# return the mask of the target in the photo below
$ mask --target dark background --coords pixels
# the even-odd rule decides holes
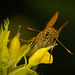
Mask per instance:
[[[54,26],[55,29],[58,29],[64,22],[68,20],[69,22],[69,24],[62,30],[60,34],[59,39],[64,45],[74,53],[75,53],[75,46],[74,48],[75,42],[75,1],[73,0],[61,0],[63,1],[59,0],[9,0],[11,1],[5,0],[7,1],[0,1],[0,23],[2,23],[4,19],[6,19],[8,17],[10,21],[9,30],[11,30],[11,33],[10,38],[14,37],[16,34],[18,29],[18,25],[19,25],[23,26],[21,28],[21,38],[24,39],[29,39],[37,35],[39,33],[37,32],[28,30],[26,27],[27,26],[31,27],[38,30],[43,30],[45,28],[46,24],[49,20],[54,14],[57,11],[59,11],[59,17],[55,25]],[[54,48],[53,54],[54,58],[54,63],[50,65],[45,65],[43,64],[39,66],[38,70],[44,75],[49,75],[53,74],[52,75],[58,74],[62,75],[60,74],[66,74],[64,73],[70,74],[72,75],[75,71],[75,55],[73,55],[69,54],[60,44],[58,46]]]

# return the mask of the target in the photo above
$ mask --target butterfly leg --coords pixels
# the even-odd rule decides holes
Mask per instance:
[[[53,49],[53,47],[50,52],[50,53],[49,64],[51,60],[51,56]],[[55,45],[56,41],[55,41],[53,45]]]

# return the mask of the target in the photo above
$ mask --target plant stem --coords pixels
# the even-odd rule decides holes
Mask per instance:
[[[7,68],[6,68],[4,69],[3,70],[3,75],[7,75]]]
[[[33,66],[29,64],[25,67],[30,68]]]

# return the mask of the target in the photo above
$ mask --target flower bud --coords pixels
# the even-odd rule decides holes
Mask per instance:
[[[19,52],[20,46],[19,36],[17,34],[12,40],[10,44],[9,50],[10,54],[10,59],[12,59],[16,58]]]

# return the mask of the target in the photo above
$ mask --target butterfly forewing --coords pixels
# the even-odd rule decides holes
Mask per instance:
[[[46,28],[51,27],[53,27],[58,18],[59,12],[56,12],[54,15],[47,24],[46,27]]]

